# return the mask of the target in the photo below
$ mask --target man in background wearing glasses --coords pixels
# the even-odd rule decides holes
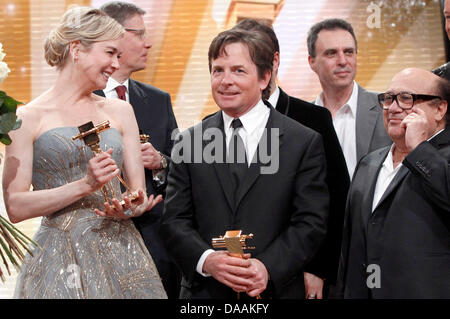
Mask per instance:
[[[370,153],[358,163],[349,192],[338,281],[345,298],[450,298],[450,148],[449,111],[450,85],[448,81],[422,69],[405,69],[394,77],[387,92],[377,95],[383,114],[385,129],[395,144]]]
[[[152,46],[143,20],[144,10],[131,3],[114,1],[103,5],[100,9],[120,23],[126,30],[121,47],[122,51],[120,58],[120,68],[109,77],[106,88],[102,91],[96,91],[97,94],[111,98],[119,98],[127,101],[132,105],[140,131],[144,134],[149,135],[149,142],[143,143],[141,149],[145,169],[147,194],[164,193],[165,181],[168,165],[173,144],[171,137],[172,131],[178,127],[172,108],[171,99],[168,93],[149,85],[130,79],[131,74],[146,68],[148,51]],[[178,298],[180,286],[181,275],[169,256],[159,235],[158,230],[163,209],[163,202],[153,208],[152,212],[133,219],[133,220],[153,258],[169,298]]]

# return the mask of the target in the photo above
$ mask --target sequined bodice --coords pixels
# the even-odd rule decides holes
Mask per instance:
[[[77,127],[59,127],[47,131],[40,135],[35,142],[33,152],[34,152],[32,186],[34,190],[38,190],[55,188],[83,178],[86,174],[86,168],[88,160],[94,156],[90,148],[80,139],[72,140],[72,136],[79,134]],[[80,209],[85,213],[81,215],[93,215],[93,208],[103,209],[104,198],[101,191],[97,191],[64,208],[64,209],[48,216],[44,217],[43,223],[47,223],[51,222],[54,226],[67,227],[67,223],[73,221],[73,215],[76,210],[78,219],[86,216],[80,216]],[[123,159],[122,142],[122,137],[119,131],[113,127],[100,133],[100,145],[102,150],[113,149],[112,157],[116,162],[119,168],[121,168]],[[116,197],[120,197],[120,186],[116,178],[109,182],[115,191]]]
[[[93,156],[93,152],[80,139],[72,140],[72,137],[79,133],[77,128],[73,127],[57,127],[49,130],[41,134],[34,143],[33,179],[32,181],[34,189],[45,189],[57,187],[79,179],[85,175],[87,161]],[[100,133],[100,145],[102,150],[113,149],[112,156],[120,168],[122,165],[122,137],[119,131],[113,127]]]

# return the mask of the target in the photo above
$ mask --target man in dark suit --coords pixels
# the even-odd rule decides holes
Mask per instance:
[[[346,298],[450,298],[450,149],[449,110],[450,86],[448,81],[422,69],[405,69],[394,77],[387,92],[379,95],[380,106],[383,110],[385,127],[394,144],[371,153],[362,159],[358,165],[349,193],[339,274],[339,284]]]
[[[271,76],[273,56],[272,44],[265,34],[234,29],[220,33],[212,42],[209,49],[212,95],[221,110],[181,134],[173,149],[161,233],[170,252],[183,273],[181,298],[236,298],[236,292],[241,292],[242,299],[246,296],[254,297],[260,294],[262,298],[305,298],[302,270],[318,250],[326,232],[328,205],[328,194],[325,179],[325,160],[321,135],[303,126],[274,110],[269,104],[262,101],[262,92],[266,90]],[[229,230],[242,230],[245,234],[254,233],[254,238],[249,245],[256,248],[243,258],[234,257],[224,251],[213,251],[210,239],[224,234]],[[230,154],[237,152],[239,156],[236,162]]]
[[[330,112],[326,108],[320,107],[305,101],[288,95],[276,83],[280,61],[280,51],[278,39],[273,29],[267,21],[251,19],[243,19],[234,27],[254,31],[263,32],[269,36],[274,46],[272,76],[270,82],[270,91],[268,100],[275,109],[302,124],[320,133],[323,139],[326,158],[327,170],[326,180],[330,195],[330,208],[326,240],[316,256],[305,268],[305,285],[307,298],[320,298],[328,296],[328,288],[335,285],[337,274],[342,237],[342,232],[347,194],[350,182],[344,156],[334,129]],[[323,290],[324,278],[327,287]]]
[[[445,29],[448,37],[450,40],[450,0],[446,0],[444,3],[444,8],[443,12],[445,19]],[[432,71],[433,73],[448,80],[450,80],[450,62],[448,62],[444,64],[437,68]]]
[[[143,19],[145,11],[131,3],[115,1],[104,4],[101,9],[124,26],[126,32],[123,40],[122,53],[120,59],[120,68],[109,78],[106,88],[102,91],[98,91],[94,93],[111,98],[122,98],[129,102],[133,107],[139,129],[145,134],[149,135],[149,142],[142,144],[141,150],[145,168],[146,184],[148,194],[164,193],[167,165],[170,160],[170,153],[173,147],[172,132],[178,127],[172,108],[170,95],[162,90],[135,80],[130,79],[131,73],[145,69],[147,60],[147,54],[151,46]],[[181,274],[169,257],[158,231],[163,209],[163,203],[160,203],[149,212],[133,220],[153,258],[169,298],[178,298],[180,286]]]
[[[308,59],[311,69],[318,75],[322,90],[314,103],[324,107],[331,112],[335,129],[343,151],[349,173],[351,179],[358,161],[366,154],[381,147],[386,146],[392,143],[383,126],[382,112],[378,106],[377,95],[364,89],[355,82],[357,63],[357,41],[352,26],[343,19],[327,19],[313,25],[308,32],[307,43],[309,55]]]

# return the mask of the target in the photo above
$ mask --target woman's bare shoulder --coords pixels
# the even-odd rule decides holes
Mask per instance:
[[[112,98],[106,98],[100,97],[102,100],[98,100],[101,102],[103,100],[103,104],[104,108],[115,112],[130,111],[130,109],[132,109],[131,105],[127,102],[120,99]]]
[[[50,110],[54,107],[54,103],[51,98],[49,94],[45,91],[44,93],[32,100],[26,104],[18,108],[18,113],[20,109],[20,113],[26,116],[37,116]]]
[[[22,120],[21,128],[27,130],[29,134],[33,137],[40,131],[41,124],[43,119],[51,112],[54,107],[45,97],[40,96],[26,104],[21,106],[17,110],[17,114],[18,118]]]
[[[115,122],[120,123],[120,126],[126,125],[126,123],[129,117],[134,117],[133,107],[128,102],[118,99],[111,99],[105,98],[102,106],[103,112],[107,113],[110,118]]]
[[[25,124],[26,125],[28,121],[33,122],[35,122],[40,120],[45,110],[45,107],[34,101],[32,101],[22,106],[18,107],[17,112],[17,114],[18,118],[22,119],[24,125]]]

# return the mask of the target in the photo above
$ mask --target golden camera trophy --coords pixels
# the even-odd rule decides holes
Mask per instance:
[[[153,169],[152,172],[153,187],[156,189],[164,185],[164,179],[165,181],[164,173],[167,166],[168,165],[167,161],[163,155],[159,152],[158,152],[161,156],[162,159],[161,164],[161,168],[159,169]],[[148,142],[149,140],[149,135],[145,134],[144,135],[140,129],[140,143],[143,144]]]
[[[253,239],[253,234],[246,235],[242,234],[242,230],[229,230],[231,231],[226,231],[225,235],[217,238],[212,238],[212,244],[213,248],[226,248],[231,256],[240,258],[244,258],[244,249],[256,249],[252,246],[247,246],[246,239]],[[256,299],[261,299],[260,295],[256,295]],[[237,292],[237,298],[239,299],[240,294],[241,293]]]
[[[149,135],[145,134],[144,135],[140,129],[140,143],[143,144],[148,142],[149,140]]]
[[[100,142],[100,137],[99,133],[106,130],[110,128],[110,121],[105,121],[95,126],[92,121],[90,121],[78,127],[79,133],[78,135],[72,137],[72,140],[81,139],[85,142],[84,143],[94,152],[95,155],[101,154],[102,150],[99,144]],[[111,184],[108,181],[101,189],[106,203],[110,203],[110,198],[117,198],[117,197]],[[139,196],[137,192],[132,192],[126,183],[119,174],[117,177],[122,185],[125,187],[127,194],[131,201],[135,200]],[[122,205],[126,204],[123,199],[120,203]]]

